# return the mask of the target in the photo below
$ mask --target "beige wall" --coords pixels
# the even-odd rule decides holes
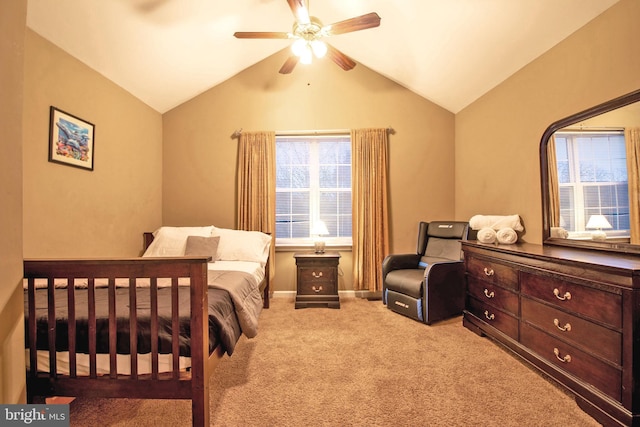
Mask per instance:
[[[454,133],[454,115],[361,65],[346,73],[328,60],[318,61],[310,68],[299,64],[291,75],[277,73],[289,52],[285,49],[173,110],[163,116],[164,153],[163,218],[166,225],[187,225],[212,224],[222,227],[234,227],[236,207],[235,190],[237,151],[237,141],[231,138],[235,130],[289,130],[342,129],[391,126],[396,132],[389,137],[391,242],[392,250],[411,252],[415,250],[418,221],[452,218],[454,213]],[[275,290],[295,290],[294,260],[291,253],[283,252],[276,256]],[[351,289],[351,255],[345,252],[339,265],[344,273],[340,280],[340,289]]]
[[[592,106],[640,88],[640,27],[636,24],[640,13],[640,0],[622,0],[555,47],[531,63],[493,90],[456,115],[456,177],[455,196],[456,218],[467,219],[476,214],[520,214],[526,226],[525,241],[540,243],[542,239],[539,163],[539,145],[542,134],[551,123]]]
[[[153,230],[161,224],[162,170],[162,115],[124,90],[28,29],[25,38],[24,167],[24,256],[32,257],[138,256],[142,249],[142,231]],[[95,154],[93,171],[48,162],[49,110],[51,105],[94,124],[95,128]]]
[[[22,294],[21,288],[22,276],[22,136],[23,76],[24,44],[23,37],[26,20],[26,0],[0,1],[0,129],[2,129],[0,164],[0,260],[0,403],[24,403],[26,399],[24,375],[24,332]]]

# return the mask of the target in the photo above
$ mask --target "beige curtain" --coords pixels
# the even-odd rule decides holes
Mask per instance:
[[[257,132],[243,132],[239,135],[238,160],[237,195],[237,228],[241,230],[260,231],[271,234],[272,238],[270,262],[270,277],[274,275],[275,243],[275,132],[271,131]]]
[[[640,244],[640,199],[639,195],[640,189],[639,175],[640,171],[640,128],[629,128],[625,130],[625,138],[627,150],[627,168],[630,212],[631,244]]]
[[[381,265],[384,258],[388,253],[387,177],[387,158],[388,136],[387,129],[360,129],[351,131],[352,145],[352,186],[353,264],[353,282],[354,290],[367,290],[373,292],[382,291],[382,278]]]
[[[547,164],[548,178],[549,200],[549,213],[550,227],[556,227],[560,226],[560,208],[559,185],[557,166],[556,148],[555,141],[555,137],[552,135],[549,139],[547,145]]]

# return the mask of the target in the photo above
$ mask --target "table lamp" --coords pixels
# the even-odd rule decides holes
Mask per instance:
[[[603,229],[612,229],[611,225],[605,217],[604,215],[592,215],[589,219],[586,228],[589,229],[596,229],[591,233],[592,240],[605,240],[607,236]]]
[[[320,254],[324,253],[325,249],[325,242],[321,236],[330,234],[329,233],[325,223],[321,220],[317,220],[314,224],[311,230],[311,235],[317,237],[314,243],[315,253]]]

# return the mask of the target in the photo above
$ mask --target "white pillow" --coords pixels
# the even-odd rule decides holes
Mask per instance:
[[[259,262],[264,266],[268,259],[271,240],[271,236],[262,232],[238,230],[218,228],[214,227],[212,234],[214,236],[220,236],[216,260],[233,261],[244,261]]]
[[[162,227],[154,232],[154,239],[143,255],[143,257],[165,257],[184,256],[187,238],[189,236],[211,237],[214,226],[205,226],[203,227]]]

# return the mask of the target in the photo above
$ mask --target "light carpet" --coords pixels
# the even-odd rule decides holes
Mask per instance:
[[[594,420],[580,409],[571,397],[489,340],[478,336],[463,327],[461,316],[429,326],[391,312],[379,301],[343,297],[340,309],[310,308],[296,310],[291,300],[273,298],[271,307],[261,313],[258,337],[251,339],[242,337],[232,357],[225,357],[219,364],[211,384],[211,423],[217,426],[562,426],[599,426]],[[79,397],[71,405],[71,425],[140,426],[191,426],[190,401],[118,399],[92,399]]]

